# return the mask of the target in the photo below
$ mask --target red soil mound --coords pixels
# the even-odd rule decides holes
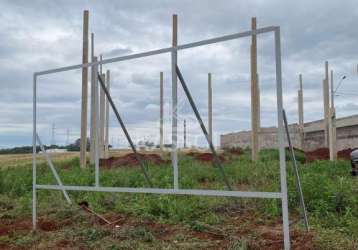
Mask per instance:
[[[134,153],[132,153],[119,157],[111,157],[107,159],[100,159],[100,166],[102,167],[109,168],[125,166],[135,166],[139,165],[139,163],[136,158]],[[140,158],[144,161],[159,165],[167,163],[158,155],[156,154],[138,154]]]
[[[41,230],[46,231],[55,231],[59,229],[60,228],[60,224],[59,226],[55,221],[47,220],[39,220],[39,221],[38,225]]]
[[[241,155],[243,154],[243,150],[240,148],[232,148],[225,150],[225,151],[231,154],[237,155]]]
[[[309,152],[305,152],[306,161],[308,162],[312,162],[316,160],[328,160],[329,158],[329,149],[327,148],[319,148],[317,149]]]
[[[351,160],[349,159],[351,159],[350,154],[354,149],[350,148],[346,149],[345,149],[337,152],[337,157],[341,159]]]
[[[203,162],[212,162],[214,158],[213,155],[214,154],[208,153],[200,153],[195,156],[195,159]],[[218,156],[221,161],[225,161],[225,158],[221,155]]]
[[[327,148],[320,148],[313,151],[307,152],[305,152],[306,160],[307,162],[311,162],[317,160],[328,160],[329,158],[329,149]],[[339,159],[343,159],[350,160],[350,153],[354,150],[350,148],[349,148],[337,152],[337,156]]]

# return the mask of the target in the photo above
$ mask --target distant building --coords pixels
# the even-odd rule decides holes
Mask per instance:
[[[337,143],[336,147],[338,151],[347,148],[358,148],[358,115],[345,117],[336,119],[337,135]],[[308,122],[304,124],[304,141],[303,150],[308,151],[324,147],[324,139],[323,120],[316,120],[318,121]],[[230,148],[235,147],[246,148],[250,148],[251,142],[251,131],[241,131],[239,132],[225,134],[220,136],[220,144],[221,148]],[[277,128],[275,127],[260,128],[259,139],[260,148],[277,148],[278,146]],[[290,136],[294,147],[299,148],[300,140],[299,127],[297,123],[289,125]],[[287,146],[286,134],[285,136],[285,141]]]

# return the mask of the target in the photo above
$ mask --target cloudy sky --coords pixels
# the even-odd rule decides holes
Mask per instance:
[[[358,17],[358,6],[355,0],[347,1],[189,1],[135,1],[9,1],[1,0],[0,5],[0,82],[0,147],[6,147],[31,144],[32,123],[32,72],[81,63],[82,43],[82,12],[87,8],[90,12],[90,32],[95,33],[95,54],[108,58],[171,46],[171,14],[178,13],[179,27],[179,44],[196,41],[248,30],[253,16],[257,17],[258,27],[271,26],[281,26],[284,105],[288,113],[289,122],[297,122],[297,93],[299,73],[303,73],[305,121],[321,119],[323,111],[321,80],[324,76],[324,61],[328,60],[335,73],[335,84],[344,74],[348,78],[342,83],[336,101],[337,117],[357,114],[358,82],[357,68],[358,33],[355,28]],[[250,128],[250,84],[249,57],[250,39],[246,38],[178,52],[178,63],[204,120],[207,121],[207,75],[209,71],[213,74],[214,138],[217,145],[221,134]],[[165,99],[165,141],[170,144],[171,120],[171,97],[170,53],[157,56],[106,65],[102,69],[111,71],[111,90],[118,109],[135,141],[144,140],[158,141],[159,127],[159,72],[164,71]],[[38,130],[45,144],[52,142],[51,129],[55,123],[55,143],[62,144],[67,141],[67,130],[71,131],[69,141],[79,138],[81,83],[81,70],[67,72],[39,77],[38,110]],[[261,91],[261,118],[262,126],[276,125],[276,102],[272,34],[258,35],[258,69]],[[179,130],[181,139],[183,119],[187,120],[189,143],[203,145],[204,141],[190,107],[181,88],[179,86]],[[117,146],[127,145],[115,119],[111,113],[110,142]]]

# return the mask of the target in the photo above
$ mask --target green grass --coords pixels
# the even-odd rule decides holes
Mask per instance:
[[[327,241],[332,243],[331,249],[353,249],[357,246],[358,238],[358,179],[350,176],[350,163],[346,161],[329,162],[325,161],[318,161],[313,163],[300,165],[300,172],[304,196],[309,216],[309,221],[316,235],[315,239],[318,249],[327,249]],[[69,191],[72,200],[77,203],[84,200],[88,201],[92,208],[101,213],[112,212],[121,213],[140,218],[145,218],[172,225],[182,225],[197,231],[204,231],[223,223],[224,219],[222,214],[216,212],[217,209],[237,204],[235,199],[218,197],[182,196],[135,194],[117,194]],[[225,171],[231,183],[239,190],[262,191],[280,191],[278,150],[263,150],[260,154],[260,161],[254,164],[250,161],[248,150],[242,156],[226,155],[227,160],[224,164]],[[10,218],[29,217],[31,213],[32,183],[32,170],[31,165],[12,167],[0,166],[0,218]],[[180,155],[180,188],[226,189],[219,170],[208,164],[201,163],[188,156]],[[61,192],[57,191],[39,190],[38,195],[38,211],[40,215],[53,216],[58,219],[76,216],[74,210],[65,203]],[[101,171],[100,181],[102,186],[135,187],[147,187],[146,182],[139,168],[133,167]],[[71,185],[94,185],[94,175],[93,166],[84,170],[79,168],[78,157],[70,160],[56,162],[56,167],[64,184]],[[257,199],[239,199],[239,205],[255,210],[264,217],[273,219],[279,217],[281,213],[281,205],[277,200]],[[173,181],[172,169],[171,165],[156,166],[148,164],[148,171],[155,187],[166,188],[171,188]],[[120,243],[125,245],[118,249],[126,249],[125,244],[129,246],[135,243],[140,248],[149,247],[156,238],[145,228],[137,228],[129,232],[122,232],[127,240]],[[73,232],[67,232],[71,237],[83,239],[87,247],[95,247],[102,239],[108,238],[110,233],[97,228],[80,230],[80,235],[73,235]],[[291,163],[287,161],[288,189],[290,215],[299,215],[299,201]],[[37,171],[38,184],[57,184],[46,164],[39,164]],[[247,240],[243,238],[232,240],[230,249],[247,249]],[[22,246],[31,244],[33,240],[30,235],[26,234],[16,239],[16,245]],[[298,155],[297,159],[303,163],[304,155]],[[112,249],[117,249],[114,242]],[[0,241],[6,241],[5,236]]]

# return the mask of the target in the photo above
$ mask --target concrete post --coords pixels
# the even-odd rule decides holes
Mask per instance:
[[[333,161],[337,159],[336,142],[336,127],[335,116],[334,97],[334,89],[333,74],[333,70],[331,70],[331,84],[330,88],[331,104],[329,115],[329,146],[330,156],[330,160]]]
[[[81,127],[80,150],[80,164],[81,168],[86,168],[86,162],[87,140],[87,114],[88,92],[88,68],[83,66],[82,71],[82,90],[81,113]],[[85,10],[83,14],[83,42],[82,61],[83,65],[88,63],[88,27],[89,11]]]
[[[164,151],[164,132],[163,128],[164,118],[164,106],[163,108],[164,102],[164,94],[163,77],[163,72],[160,72],[160,149],[162,154]]]
[[[212,142],[213,142],[213,138],[212,121],[212,77],[211,73],[208,73],[208,127],[209,137]]]
[[[323,81],[323,92],[324,110],[324,127],[325,143],[325,147],[328,147],[329,145],[329,85],[328,66],[328,61],[326,61],[325,64],[325,78]]]
[[[91,107],[90,128],[90,163],[93,164],[95,163],[95,146],[96,130],[95,126],[96,116],[96,98],[98,95],[96,92],[96,67],[92,65],[91,70]],[[97,61],[97,57],[95,60],[94,53],[94,35],[95,34],[91,33],[91,61],[93,62]]]
[[[104,152],[104,156],[106,159],[109,158],[109,103],[107,98],[105,98],[105,135]],[[107,70],[106,75],[106,87],[109,93],[110,93],[110,72],[111,71]]]
[[[299,125],[300,143],[300,149],[303,150],[304,148],[304,117],[303,98],[303,89],[302,74],[300,74],[299,77],[299,81],[298,100],[298,109]]]
[[[251,123],[252,129],[251,134],[252,132],[251,138],[252,160],[256,161],[258,157],[258,126],[259,128],[258,119],[258,95],[257,72],[257,43],[256,34],[252,34],[251,49],[251,103]],[[256,30],[256,18],[252,18],[251,22],[251,26],[252,30]]]

